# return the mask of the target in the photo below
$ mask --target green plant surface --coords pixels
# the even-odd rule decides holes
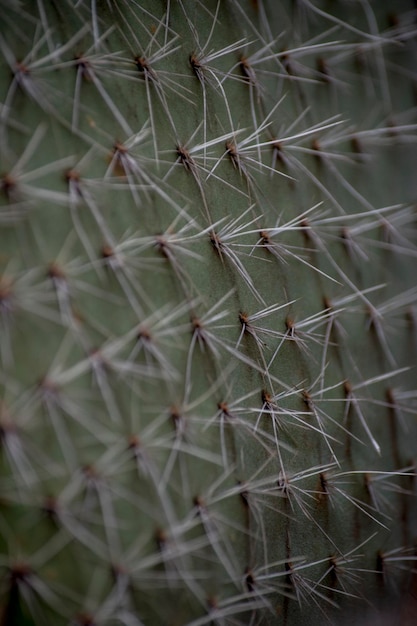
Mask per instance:
[[[353,624],[408,610],[415,585],[417,399],[415,365],[417,356],[416,117],[416,11],[412,1],[389,1],[151,0],[0,0],[0,622],[2,626],[196,626]]]

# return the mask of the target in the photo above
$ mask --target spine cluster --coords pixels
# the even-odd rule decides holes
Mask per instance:
[[[0,597],[1,626],[153,626],[342,624],[395,600],[397,615],[410,610],[415,589],[417,392],[414,379],[417,355],[416,118],[416,11],[411,1],[372,3],[248,0],[160,0],[62,1],[0,0]]]

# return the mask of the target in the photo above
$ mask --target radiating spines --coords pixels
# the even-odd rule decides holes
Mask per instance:
[[[0,455],[2,468],[1,557],[5,579],[1,600],[7,622],[19,621],[9,604],[14,593],[35,622],[95,626],[111,623],[169,623],[175,604],[177,621],[188,625],[292,622],[307,611],[320,620],[368,595],[373,583],[389,588],[392,569],[414,569],[412,553],[415,485],[414,420],[416,409],[412,362],[415,351],[415,191],[409,177],[415,140],[415,114],[412,101],[412,10],[385,22],[384,8],[338,5],[323,9],[305,0],[289,10],[271,2],[172,2],[148,10],[142,2],[63,2],[60,24],[47,1],[0,3],[5,17],[0,46],[1,211],[0,348]]]

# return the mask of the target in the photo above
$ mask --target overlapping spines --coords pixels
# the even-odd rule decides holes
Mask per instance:
[[[49,2],[1,4],[7,26],[13,24],[19,7],[23,24],[1,29],[0,151],[1,169],[0,387],[2,608],[5,626],[25,617],[32,624],[254,624],[338,621],[337,605],[349,607],[362,598],[372,603],[379,586],[397,593],[414,569],[415,471],[415,277],[415,189],[409,161],[415,147],[415,115],[411,95],[414,76],[408,65],[415,29],[409,4],[387,25],[383,9],[362,5],[354,11],[338,5],[333,12],[304,0],[293,7],[284,3],[169,3],[156,7],[141,2],[63,3],[58,22]]]

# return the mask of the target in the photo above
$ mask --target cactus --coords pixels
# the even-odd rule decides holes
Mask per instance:
[[[415,202],[416,198],[415,13],[412,2],[372,2],[189,0],[80,0],[1,0],[0,47],[0,373],[1,495],[0,506],[1,624],[94,626],[324,624],[357,623],[386,609],[409,610],[413,590],[417,512],[415,504],[417,316]]]

